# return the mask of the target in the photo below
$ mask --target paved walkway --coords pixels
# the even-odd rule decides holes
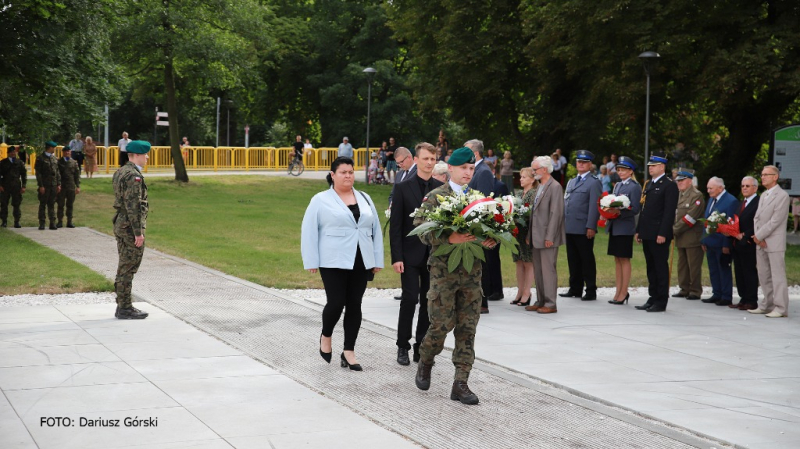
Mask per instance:
[[[443,357],[435,367],[432,390],[422,393],[413,386],[413,368],[396,365],[393,333],[398,303],[389,298],[365,302],[365,322],[359,341],[359,357],[366,371],[355,374],[321,362],[318,355],[319,304],[282,296],[278,292],[148,249],[146,259],[134,285],[134,294],[277,370],[242,386],[236,377],[217,382],[196,380],[170,395],[227,444],[240,447],[222,421],[233,422],[239,430],[260,428],[268,414],[255,406],[266,399],[258,394],[261,382],[284,375],[377,423],[374,432],[392,431],[426,447],[722,447],[697,435],[704,435],[738,445],[757,448],[797,447],[800,400],[800,332],[794,310],[789,319],[771,320],[696,302],[672,301],[667,314],[649,314],[600,302],[561,301],[557,315],[540,316],[506,304],[494,303],[491,314],[482,317],[476,341],[478,361],[470,383],[483,402],[477,407],[464,407],[447,399],[453,366]],[[42,232],[29,228],[18,231],[110,277],[114,273],[116,257],[113,239],[85,228],[63,232]],[[155,328],[143,332],[149,341],[129,343],[131,352],[165,351],[180,359],[194,357],[188,341],[175,345]],[[59,436],[64,429],[36,429],[39,412],[19,413],[25,406],[0,385],[14,410],[42,448],[38,432]],[[260,401],[246,402],[218,390],[222,386],[247,391],[252,388]],[[122,323],[104,317],[105,328],[152,326],[148,322]],[[308,412],[308,427],[327,422],[328,412]],[[192,397],[206,397],[206,412],[193,411]],[[250,436],[267,447],[268,428]],[[291,408],[293,393],[270,405]],[[80,408],[85,401],[62,400],[65,407]],[[18,312],[27,322],[37,307]],[[0,413],[0,431],[13,419]],[[334,344],[342,341],[340,332],[334,335]],[[27,329],[23,322],[11,327]]]

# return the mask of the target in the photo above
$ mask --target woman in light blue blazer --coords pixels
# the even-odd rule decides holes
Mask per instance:
[[[617,161],[616,168],[621,181],[616,183],[613,189],[613,194],[627,196],[630,201],[630,209],[620,211],[618,217],[610,220],[607,229],[610,235],[607,254],[615,257],[616,286],[615,298],[607,302],[617,305],[624,305],[630,297],[628,290],[632,273],[631,260],[633,253],[633,238],[636,231],[636,217],[639,213],[641,208],[640,204],[642,188],[632,176],[637,166],[631,158],[624,156],[620,156]]]
[[[320,338],[320,354],[329,364],[331,360],[333,331],[344,310],[344,342],[340,365],[358,371],[362,369],[355,356],[354,349],[362,318],[361,303],[368,281],[383,268],[383,244],[378,212],[369,196],[353,188],[355,175],[353,160],[347,157],[338,157],[333,162],[327,178],[331,188],[314,196],[306,210],[302,223],[301,250],[304,268],[313,274],[319,270],[326,292],[327,302],[323,310],[323,326]]]

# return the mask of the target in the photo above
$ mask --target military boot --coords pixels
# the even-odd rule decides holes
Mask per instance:
[[[147,318],[149,314],[131,306],[126,308],[120,308],[116,316],[119,319],[143,319]]]
[[[468,386],[466,381],[462,381],[456,380],[453,385],[450,398],[453,400],[458,400],[463,404],[472,405],[477,404],[479,401],[478,397],[470,390]]]
[[[49,229],[52,230],[57,230],[58,228],[55,222],[50,222]]]
[[[71,220],[68,220],[66,227],[69,228],[75,228],[75,227],[72,222]]]
[[[3,220],[1,224],[0,223],[0,227],[4,227],[3,228],[7,227],[7,223],[6,220]]]
[[[41,220],[39,222],[39,230],[44,230],[45,228],[45,221]]]
[[[421,361],[419,361],[417,373],[415,378],[415,382],[417,387],[422,390],[427,390],[430,388],[431,372],[434,363],[427,364]]]
[[[57,223],[56,227],[58,228],[62,228],[63,226],[63,224],[61,220],[60,219]]]
[[[20,221],[15,221],[14,226],[14,228],[21,228],[21,226],[19,222]]]

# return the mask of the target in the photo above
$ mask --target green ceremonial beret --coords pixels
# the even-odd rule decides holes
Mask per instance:
[[[448,165],[457,166],[463,165],[468,163],[473,164],[475,163],[475,157],[473,152],[470,148],[466,147],[461,147],[453,152],[448,161]]]
[[[55,148],[59,145],[57,143],[51,140],[52,141],[49,141],[45,142],[45,148]]]
[[[151,147],[150,143],[146,141],[135,140],[128,143],[125,150],[129,153],[138,154],[146,154],[150,151]]]

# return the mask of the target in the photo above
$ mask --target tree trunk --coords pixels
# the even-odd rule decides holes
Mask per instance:
[[[169,132],[171,152],[174,162],[175,176],[175,180],[183,182],[188,182],[189,180],[181,150],[178,126],[178,112],[174,80],[174,72],[171,55],[166,55],[164,71],[165,79],[165,86],[167,101],[167,108],[169,124]]]

